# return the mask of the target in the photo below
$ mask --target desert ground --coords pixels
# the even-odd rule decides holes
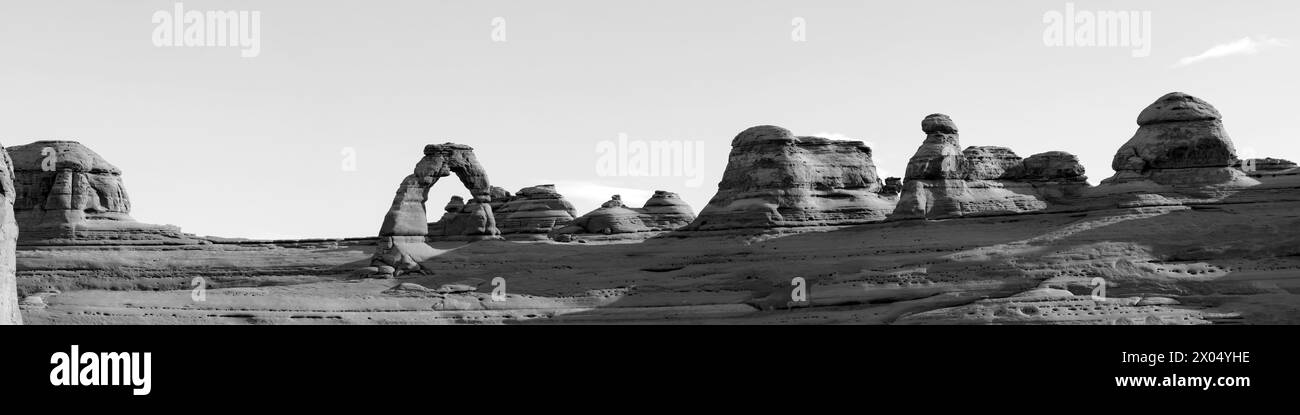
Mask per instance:
[[[903,221],[785,233],[697,235],[685,238],[669,232],[641,241],[494,241],[433,243],[441,254],[421,264],[427,273],[376,279],[356,271],[370,264],[374,239],[232,243],[147,247],[23,247],[18,251],[19,289],[26,324],[427,324],[450,323],[517,324],[580,323],[877,324],[1300,324],[1300,203],[1280,202],[1115,209],[1074,213],[1024,214],[998,217]],[[807,302],[791,302],[794,277],[806,280]],[[505,279],[505,299],[494,302],[492,279]],[[203,278],[204,297],[196,298],[195,277]],[[1097,295],[1094,277],[1106,281],[1104,296]]]

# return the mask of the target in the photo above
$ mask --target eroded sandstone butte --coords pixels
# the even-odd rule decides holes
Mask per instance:
[[[684,230],[703,231],[731,229],[851,225],[883,220],[894,208],[895,200],[888,195],[880,193],[883,187],[877,175],[870,148],[860,141],[838,141],[817,137],[793,135],[788,129],[766,125],[749,128],[737,135],[732,142],[732,150],[717,193]]]
[[[1022,158],[1006,147],[974,146],[961,150],[958,128],[948,115],[932,114],[922,120],[922,129],[928,136],[908,163],[900,197],[891,219],[925,218],[929,219],[1031,212],[1048,209],[1050,203],[1074,197],[1087,187],[1086,176],[1076,156],[1063,152],[1049,152]]]
[[[1113,159],[1112,167],[1117,173],[1102,183],[1111,184],[1146,181],[1162,185],[1179,186],[1198,186],[1222,184],[1240,180],[1244,173],[1233,167],[1237,162],[1236,150],[1227,133],[1218,110],[1203,100],[1181,92],[1173,92],[1161,97],[1142,111],[1136,120],[1139,127],[1134,136],[1119,149]]]
[[[696,218],[690,206],[675,193],[661,190],[656,190],[652,197],[645,202],[641,208],[633,208],[624,205],[620,195],[614,195],[600,207],[576,219],[552,232],[552,237],[575,234],[625,234],[643,232],[658,232],[676,230],[689,224]]]
[[[20,245],[107,245],[194,244],[201,242],[181,232],[180,227],[140,223],[130,216],[131,205],[122,181],[122,171],[92,150],[77,142],[46,140],[8,148],[7,153],[12,158],[16,196],[13,201],[16,219],[22,230],[19,241]]]
[[[1238,159],[1218,110],[1202,99],[1180,92],[1165,94],[1140,112],[1137,120],[1138,130],[1115,154],[1112,165],[1116,173],[1084,194],[1084,205],[1151,206],[1194,205],[1292,200],[1297,196],[1294,192],[1296,173],[1292,164],[1282,159],[1253,159],[1245,163]]]
[[[0,146],[0,325],[22,324],[22,317],[18,306],[16,272],[16,247],[18,236],[18,229],[13,208],[16,192],[13,179],[14,173],[10,156]]]
[[[545,234],[568,223],[577,217],[577,212],[573,205],[558,192],[553,184],[545,184],[521,189],[512,197],[494,210],[498,227],[502,234]]]

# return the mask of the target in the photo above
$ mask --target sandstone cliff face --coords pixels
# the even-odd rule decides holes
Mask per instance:
[[[552,184],[545,184],[521,189],[510,199],[495,210],[496,220],[502,234],[529,233],[545,234],[568,223],[577,217],[576,208],[559,193]]]
[[[726,229],[848,225],[881,221],[893,208],[894,201],[880,192],[881,186],[871,155],[871,149],[859,141],[835,141],[817,137],[797,137],[784,128],[773,126],[757,126],[741,132],[733,141],[728,163],[717,193],[685,230],[721,230]]]
[[[17,220],[24,230],[19,243],[25,245],[140,244],[188,244],[199,243],[181,232],[178,227],[139,223],[130,216],[130,202],[122,182],[122,171],[88,148],[75,141],[47,141],[12,147],[7,150],[13,161],[16,198],[13,202]]]
[[[949,116],[933,113],[922,120],[922,129],[928,136],[908,163],[900,199],[890,219],[925,218],[929,219],[1019,213],[1046,210],[1050,203],[1066,201],[1087,188],[1086,177],[1077,157],[1065,152],[1047,152],[1022,159],[1009,148],[992,146],[970,147],[959,151],[960,146],[958,128]]]
[[[1231,167],[1237,162],[1235,149],[1224,127],[1220,113],[1210,104],[1198,98],[1176,91],[1160,98],[1142,111],[1137,120],[1139,127],[1134,136],[1118,150],[1111,165],[1117,174],[1102,182],[1107,185],[1138,181],[1150,181],[1164,185],[1187,186],[1200,186],[1231,182],[1242,177],[1242,172]]]
[[[400,183],[392,204],[381,225],[378,246],[372,262],[372,266],[393,267],[396,271],[415,272],[420,270],[420,262],[435,256],[437,252],[425,242],[429,227],[425,205],[429,191],[438,180],[454,173],[474,197],[460,209],[460,214],[465,217],[458,231],[470,237],[489,239],[499,237],[491,205],[491,190],[486,173],[469,146],[451,143],[429,145],[424,148],[424,156],[417,164],[413,172]]]
[[[14,173],[10,156],[0,146],[0,325],[22,324],[22,317],[18,306],[16,272],[16,247],[18,236],[18,227],[13,209],[16,193],[13,177]]]

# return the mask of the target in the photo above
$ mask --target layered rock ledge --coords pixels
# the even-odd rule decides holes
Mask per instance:
[[[729,160],[717,193],[684,230],[703,231],[752,228],[763,229],[781,227],[836,226],[868,223],[882,220],[894,209],[895,199],[882,192],[883,185],[877,174],[870,148],[860,141],[838,141],[817,137],[793,135],[788,129],[766,125],[748,128],[733,139]]]
[[[203,243],[190,235],[184,234],[177,226],[140,223],[130,216],[131,205],[122,181],[122,170],[111,164],[94,151],[75,141],[44,140],[25,145],[11,147],[6,151],[12,157],[16,198],[13,202],[16,218],[22,230],[19,236],[19,245],[81,245],[192,244]]]

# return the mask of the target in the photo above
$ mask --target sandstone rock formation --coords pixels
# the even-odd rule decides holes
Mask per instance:
[[[642,208],[631,208],[624,205],[620,195],[613,195],[610,201],[603,203],[601,207],[578,218],[552,232],[551,236],[577,234],[624,234],[642,232],[670,231],[678,229],[691,223],[695,217],[691,207],[675,193],[661,190],[656,190],[653,196],[646,201]]]
[[[436,255],[437,251],[426,243],[429,228],[425,204],[430,189],[440,178],[455,174],[472,195],[472,199],[461,208],[459,214],[467,216],[465,222],[458,225],[461,234],[474,238],[488,239],[500,237],[490,205],[491,191],[487,175],[469,146],[451,143],[429,145],[424,148],[424,156],[417,164],[412,174],[403,179],[380,228],[378,246],[372,261],[372,266],[390,266],[401,272],[417,272],[421,269],[419,263]]]
[[[8,154],[12,157],[16,198],[13,202],[17,220],[23,230],[18,243],[25,245],[143,244],[188,244],[199,243],[174,226],[156,225],[137,222],[130,215],[130,202],[122,183],[122,171],[88,148],[75,141],[38,141],[34,143],[8,148]]]
[[[649,229],[658,231],[675,230],[690,224],[695,218],[694,210],[676,193],[660,190],[656,190],[650,199],[646,201],[641,209],[642,221]]]
[[[642,218],[642,213],[624,206],[619,195],[614,195],[611,200],[603,203],[601,207],[574,220],[567,225],[556,230],[552,233],[557,235],[581,233],[610,234],[620,234],[650,231],[652,229],[646,226]]]
[[[474,236],[488,235],[484,225],[486,221],[484,215],[485,210],[473,201],[468,204],[459,196],[453,196],[445,207],[445,213],[439,220],[428,225],[429,236],[457,237],[457,238],[466,237],[470,239],[481,239]]]
[[[536,186],[523,188],[517,192],[515,196],[494,210],[498,226],[502,234],[530,233],[545,234],[568,223],[577,217],[576,210],[571,203],[558,193],[552,183]]]
[[[0,325],[22,324],[22,318],[18,305],[16,271],[16,247],[18,236],[18,227],[13,209],[16,193],[13,179],[14,173],[10,156],[0,146]]]
[[[922,120],[922,130],[928,135],[908,164],[900,198],[890,219],[925,218],[929,219],[1028,212],[1048,209],[1049,202],[1064,201],[1087,188],[1086,177],[1077,157],[1065,152],[1047,152],[1022,159],[1009,148],[992,146],[973,146],[960,151],[958,128],[948,115],[932,114]]]
[[[1269,157],[1271,158],[1258,158],[1239,160],[1234,166],[1248,173],[1259,172],[1275,172],[1291,170],[1297,168],[1297,164],[1289,160]]]
[[[1224,127],[1220,113],[1210,104],[1198,98],[1179,92],[1174,92],[1161,97],[1142,111],[1137,120],[1139,127],[1134,136],[1118,150],[1111,165],[1117,174],[1101,183],[1116,184],[1139,181],[1150,181],[1161,185],[1184,186],[1201,186],[1227,183],[1240,179],[1244,173],[1232,167],[1237,162],[1236,151]]]
[[[897,177],[889,177],[884,180],[882,185],[881,194],[891,197],[896,197],[900,195],[902,191],[902,179]]]
[[[746,129],[733,139],[727,167],[716,194],[693,222],[682,229],[703,231],[728,229],[852,225],[883,220],[893,208],[893,200],[879,193],[882,187],[877,175],[870,148],[860,141],[836,141],[818,137],[796,136],[784,128],[764,125]]]
[[[490,205],[495,212],[499,211],[502,206],[513,198],[512,194],[504,188],[496,186],[490,186],[489,192],[491,199]]]

